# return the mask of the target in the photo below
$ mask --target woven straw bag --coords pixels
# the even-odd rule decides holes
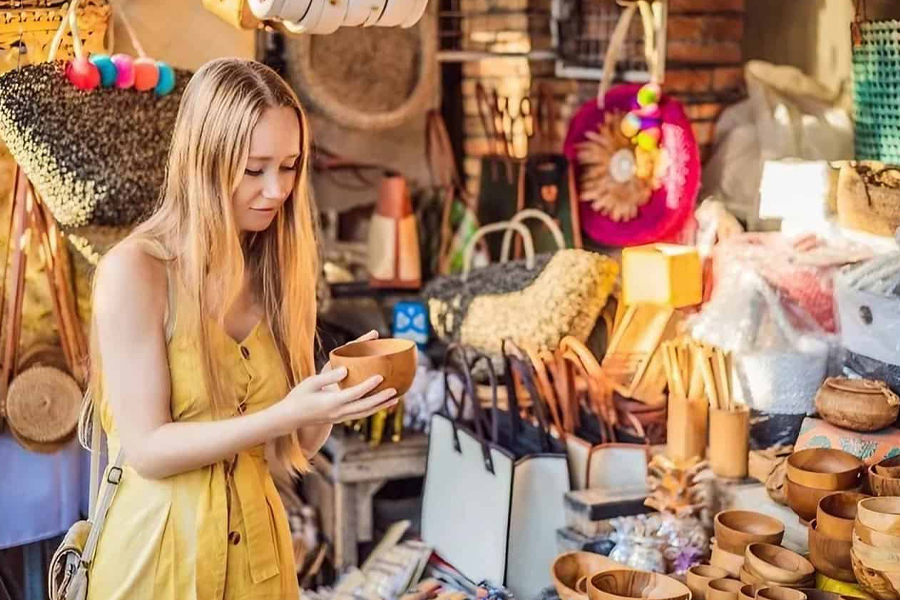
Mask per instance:
[[[113,87],[84,92],[72,85],[65,76],[65,64],[51,48],[47,62],[24,66],[0,76],[0,135],[59,223],[66,228],[88,225],[117,226],[133,225],[147,217],[156,206],[163,181],[169,146],[182,93],[191,73],[176,69],[176,86],[172,93],[162,96],[153,93]],[[77,19],[72,23],[78,39],[85,38]],[[76,48],[76,53],[82,56],[86,48]]]
[[[490,356],[497,370],[503,368],[501,340],[507,339],[522,347],[555,350],[565,336],[570,335],[582,342],[589,337],[614,285],[619,267],[612,259],[590,251],[564,248],[562,232],[547,214],[531,208],[518,212],[512,220],[490,224],[479,229],[466,244],[463,275],[435,278],[424,290],[433,329],[443,341],[462,343]],[[477,242],[488,233],[505,231],[501,253],[501,261],[475,270],[470,269]],[[520,221],[526,218],[539,218],[551,229],[560,249],[555,252],[535,255],[530,231]],[[508,262],[513,230],[522,237],[526,259]]]

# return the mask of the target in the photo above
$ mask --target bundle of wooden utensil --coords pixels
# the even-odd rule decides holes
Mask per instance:
[[[717,347],[698,342],[686,336],[662,343],[663,357],[670,395],[691,399],[701,398],[705,395],[711,407],[715,409],[733,410],[736,406],[733,395],[732,374],[732,354]]]

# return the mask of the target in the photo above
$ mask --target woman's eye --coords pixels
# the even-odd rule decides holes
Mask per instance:
[[[261,170],[245,169],[245,174],[252,177],[256,177],[262,175],[263,171]]]
[[[288,165],[286,166],[282,166],[281,169],[283,171],[295,171],[296,169],[296,165]]]

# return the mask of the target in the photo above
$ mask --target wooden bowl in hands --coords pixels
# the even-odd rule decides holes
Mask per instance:
[[[876,531],[893,535],[900,535],[900,497],[877,497],[861,500],[858,505],[857,520],[863,525]]]
[[[692,593],[694,600],[705,600],[708,586],[711,581],[728,577],[728,572],[721,568],[709,565],[694,565],[687,571],[686,578],[686,584]]]
[[[900,496],[900,478],[882,475],[878,470],[878,465],[874,465],[869,467],[867,474],[870,488],[875,496]]]
[[[588,595],[590,600],[616,600],[637,599],[660,600],[691,600],[691,592],[689,588],[675,579],[659,574],[645,571],[625,569],[620,569],[599,573],[590,578],[588,585]]]
[[[868,495],[854,492],[836,492],[823,497],[818,504],[816,519],[818,525],[817,530],[819,534],[834,539],[848,542],[852,541],[852,533],[857,511],[858,501],[869,497]]]
[[[745,584],[739,580],[728,578],[721,578],[710,581],[707,586],[706,595],[706,600],[737,600],[739,592]]]
[[[551,575],[557,592],[562,600],[585,600],[587,596],[587,579],[600,572],[611,569],[620,569],[624,566],[600,554],[588,552],[569,552],[560,555],[556,558],[551,568]],[[583,587],[579,589],[579,583],[583,581]]]
[[[815,568],[809,561],[800,555],[788,549],[768,543],[755,543],[748,546],[745,555],[745,567],[751,574],[755,574],[770,584],[789,584],[795,586],[799,583],[809,580],[815,573]]]
[[[416,373],[417,361],[417,350],[414,341],[395,338],[386,338],[349,343],[333,350],[329,353],[331,368],[346,367],[348,374],[338,385],[343,389],[356,385],[375,375],[382,375],[385,379],[369,395],[373,394],[389,388],[394,388],[397,392],[397,396],[401,396],[407,392],[411,386]]]
[[[748,545],[757,542],[764,542],[774,544],[780,544],[784,536],[784,524],[772,517],[757,512],[741,510],[728,510],[717,513],[714,523],[716,542],[720,549],[733,554],[743,555]]]
[[[808,531],[809,559],[817,571],[833,579],[851,583],[855,583],[856,579],[852,569],[851,555],[852,541],[839,540],[828,537],[817,530],[817,523],[815,519],[810,525]]]
[[[787,459],[787,478],[795,483],[814,489],[838,491],[851,489],[860,485],[860,475],[865,468],[864,464],[857,456],[841,450],[824,448],[811,448],[795,452]]]

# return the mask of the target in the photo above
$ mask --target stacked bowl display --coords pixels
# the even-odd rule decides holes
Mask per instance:
[[[868,482],[873,495],[878,496],[900,496],[900,457],[894,457],[883,460],[876,464],[870,466],[867,472]]]
[[[819,502],[816,519],[811,522],[809,528],[809,559],[818,572],[832,579],[856,584],[851,561],[852,535],[859,501],[869,497],[867,495],[854,492],[838,492],[826,496]]]
[[[788,458],[786,484],[788,504],[804,523],[809,524],[816,518],[819,502],[825,497],[835,492],[844,491],[860,492],[861,486],[861,475],[865,468],[863,462],[852,454],[840,450],[821,448],[812,448],[795,452]]]
[[[741,510],[726,510],[717,514],[714,521],[715,536],[712,541],[712,549],[711,564],[724,570],[732,577],[740,577],[745,560],[745,553],[749,545],[760,542],[777,545],[782,543],[785,531],[784,524],[772,517],[751,511]]]
[[[860,585],[879,600],[900,600],[900,496],[885,496],[864,499],[859,502],[853,528],[851,558],[852,569]]]

